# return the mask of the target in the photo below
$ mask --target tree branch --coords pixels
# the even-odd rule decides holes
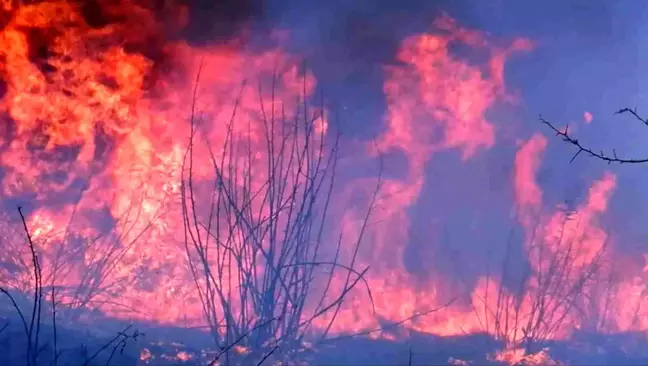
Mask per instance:
[[[581,144],[577,138],[572,137],[569,133],[569,124],[562,130],[556,127],[550,122],[546,120],[540,115],[539,119],[541,123],[550,127],[563,141],[575,146],[578,150],[571,158],[570,162],[572,162],[583,152],[594,158],[607,162],[608,164],[615,163],[623,164],[626,163],[633,164],[648,163],[648,158],[620,158],[613,148],[611,157],[603,151],[597,152]],[[648,120],[640,117],[636,111],[628,108],[624,108],[614,113],[617,114],[631,113],[634,117],[648,127]]]

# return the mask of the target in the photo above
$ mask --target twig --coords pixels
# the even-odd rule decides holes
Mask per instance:
[[[385,331],[385,330],[397,327],[402,324],[413,319],[433,313],[439,311],[448,307],[458,299],[454,298],[443,305],[426,311],[416,313],[412,315],[397,322],[392,323],[381,327],[355,333],[344,335],[339,336],[332,338],[325,339],[320,343],[327,343],[355,337],[360,336],[367,335],[373,333]]]
[[[645,119],[639,116],[636,108],[634,109],[627,108],[623,108],[614,113],[617,114],[631,113],[634,117],[645,125],[648,126],[648,120]]]
[[[302,95],[294,102],[290,99],[290,116],[281,101],[276,100],[276,87],[285,80],[275,71],[272,76],[270,90],[266,91],[258,84],[259,115],[237,127],[239,105],[244,99],[245,82],[234,102],[232,113],[226,126],[222,145],[216,148],[212,144],[209,133],[201,127],[195,101],[200,72],[195,80],[188,145],[183,156],[180,193],[183,219],[185,253],[205,319],[221,352],[216,358],[229,355],[228,350],[249,335],[252,347],[277,343],[299,347],[316,317],[338,311],[346,295],[360,280],[366,285],[373,307],[373,298],[364,275],[368,269],[355,269],[356,258],[380,185],[380,178],[371,200],[360,231],[352,240],[353,259],[346,265],[339,262],[341,239],[334,260],[322,260],[329,221],[336,219],[330,217],[329,208],[335,188],[340,136],[329,139],[324,129],[318,129],[318,121],[325,116],[323,99],[318,107],[310,108],[306,75],[303,79]],[[214,177],[210,185],[194,176],[200,157],[193,146],[199,142],[207,148],[206,163],[211,163]],[[331,299],[331,284],[335,271],[346,269],[346,281],[341,295]],[[320,280],[317,268],[330,265],[333,269]],[[324,291],[312,291],[312,283],[327,281]],[[306,311],[306,304],[318,304],[312,313]],[[198,196],[204,187],[211,190],[206,197]],[[259,330],[259,323],[267,325]]]
[[[24,328],[25,334],[28,338],[27,337],[28,342],[30,341],[29,336],[29,331],[26,319],[20,308],[15,300],[11,294],[5,289],[1,287],[0,288],[0,293],[1,293],[7,296],[10,300],[14,309],[16,309]]]
[[[5,289],[0,287],[0,293],[4,294],[9,298],[17,312],[23,324],[27,339],[26,365],[36,365],[38,353],[39,338],[41,321],[42,305],[42,281],[41,283],[42,274],[37,254],[21,207],[17,207],[28,242],[33,266],[34,280],[34,301],[32,307],[32,314],[29,326],[27,324],[26,318],[20,309],[12,295]]]
[[[259,324],[246,332],[233,342],[232,342],[222,349],[216,356],[212,362],[214,364],[218,361],[221,356],[227,352],[232,348],[238,344],[242,339],[246,337],[252,332],[268,324],[273,321],[277,320],[276,318],[272,318],[260,324]]]
[[[265,355],[264,356],[257,364],[257,366],[259,366],[269,357],[279,348],[279,345],[276,345],[275,347]]]
[[[560,130],[551,123],[540,116],[539,119],[541,123],[548,126],[564,141],[577,147],[577,151],[569,161],[572,162],[583,152],[594,158],[607,162],[608,164],[615,163],[623,164],[627,163],[632,164],[648,163],[648,158],[630,158],[630,159],[618,157],[615,149],[612,150],[612,156],[607,155],[604,151],[597,152],[581,144],[577,138],[572,137],[569,133],[569,124],[562,130]],[[632,110],[628,108],[624,108],[614,113],[619,114],[629,113],[645,125],[648,126],[648,120],[641,118],[636,112],[636,110]]]
[[[52,300],[52,321],[53,331],[54,353],[54,366],[58,366],[58,360],[59,356],[58,349],[58,334],[56,317],[57,317],[56,309],[55,286],[52,286],[52,294],[51,292]]]
[[[144,334],[136,330],[130,335],[125,333],[134,325],[130,324],[122,331],[117,333],[111,340],[104,345],[82,364],[82,366],[87,366],[100,354],[116,342],[117,342],[114,347],[107,361],[108,364],[111,361],[113,356],[117,349],[121,346],[122,352],[126,345],[126,341],[129,339],[137,340],[138,337]]]

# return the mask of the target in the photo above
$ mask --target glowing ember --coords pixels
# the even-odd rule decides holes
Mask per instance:
[[[593,117],[592,113],[586,111],[583,116],[585,123],[591,123],[593,119]]]

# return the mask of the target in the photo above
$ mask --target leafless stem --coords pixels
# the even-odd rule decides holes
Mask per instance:
[[[576,138],[572,137],[569,133],[569,124],[562,130],[558,128],[550,122],[546,120],[541,116],[540,118],[540,122],[548,126],[564,141],[574,146],[578,149],[569,162],[573,162],[581,153],[586,153],[587,155],[603,161],[609,164],[614,163],[625,164],[623,163],[635,164],[648,162],[648,158],[620,158],[617,154],[614,148],[611,155],[601,151],[597,152],[585,146]],[[621,114],[628,113],[635,117],[639,121],[648,127],[648,120],[641,117],[639,115],[636,111],[628,108],[624,108],[614,113],[617,114]]]
[[[530,263],[521,278],[517,292],[504,287],[501,282],[496,284],[497,298],[493,309],[487,300],[488,288],[486,295],[474,297],[483,302],[486,318],[493,318],[492,329],[484,329],[494,333],[496,338],[504,342],[510,347],[523,347],[527,353],[531,353],[554,335],[565,323],[567,319],[576,316],[580,307],[587,306],[588,294],[600,273],[607,247],[607,243],[601,246],[593,256],[586,261],[580,257],[587,234],[586,230],[575,236],[573,232],[568,235],[565,231],[568,224],[572,230],[577,231],[581,224],[567,212],[563,220],[561,229],[554,238],[547,239],[546,233],[534,229],[527,241],[525,253]],[[503,281],[510,276],[509,248],[507,247],[500,277]]]
[[[272,344],[281,345],[282,351],[297,348],[314,320],[330,312],[332,322],[345,297],[360,281],[364,283],[373,306],[373,299],[365,277],[368,268],[361,270],[355,268],[357,255],[380,184],[379,180],[359,233],[352,241],[350,264],[340,263],[341,236],[333,259],[324,259],[328,248],[323,245],[331,239],[326,231],[330,220],[329,207],[335,187],[340,135],[329,137],[324,130],[318,129],[318,121],[325,116],[323,103],[313,109],[307,99],[305,83],[303,93],[296,103],[276,100],[275,92],[281,79],[276,73],[272,77],[270,89],[265,92],[260,82],[258,91],[260,114],[259,120],[239,121],[238,113],[240,94],[236,101],[220,147],[215,146],[198,116],[195,100],[198,96],[194,93],[188,146],[183,163],[181,193],[185,252],[205,317],[217,345],[225,352],[239,342],[260,351]],[[197,179],[196,170],[200,158],[205,159],[202,164],[211,164],[213,180]],[[330,285],[337,271],[344,271],[341,294],[332,297]],[[200,144],[208,156],[198,156],[196,152]],[[321,275],[320,268],[331,267],[329,274]],[[314,306],[313,314],[305,312]],[[244,83],[240,92],[247,90]]]

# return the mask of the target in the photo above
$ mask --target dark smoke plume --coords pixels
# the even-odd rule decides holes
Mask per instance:
[[[186,0],[185,2],[189,7],[188,23],[183,33],[184,37],[193,44],[206,44],[219,41],[226,41],[230,40],[234,37],[241,36],[241,32],[248,26],[255,22],[262,20],[264,13],[264,8],[261,0]]]

